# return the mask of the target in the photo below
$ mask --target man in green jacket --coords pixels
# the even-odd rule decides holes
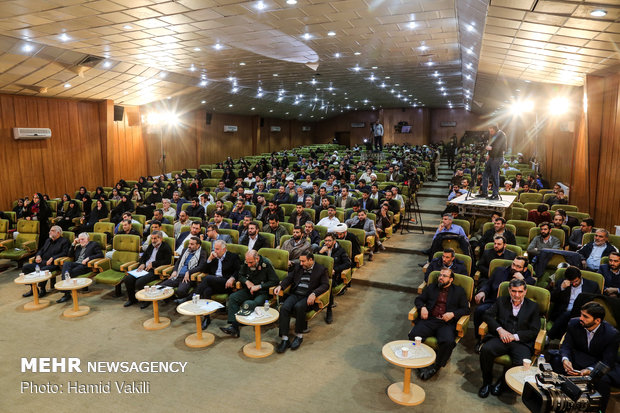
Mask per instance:
[[[251,250],[246,253],[245,262],[242,266],[236,278],[241,284],[242,288],[229,296],[228,305],[228,327],[220,327],[223,332],[237,338],[239,337],[239,325],[236,320],[235,316],[242,306],[252,311],[256,306],[261,305],[268,299],[269,288],[277,285],[279,281],[272,264],[269,260],[260,256],[256,250]]]

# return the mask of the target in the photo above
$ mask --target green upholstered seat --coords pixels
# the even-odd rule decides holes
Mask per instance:
[[[113,254],[112,259],[104,259],[99,261],[94,267],[100,271],[94,278],[97,283],[107,284],[117,286],[116,293],[120,296],[120,283],[128,271],[138,267],[140,244],[141,246],[140,237],[136,235],[119,234],[114,237],[113,242]]]
[[[534,222],[516,219],[512,219],[506,222],[514,226],[516,230],[515,236],[518,246],[522,248],[522,250],[526,250],[529,243],[529,233],[530,229],[536,226]]]
[[[20,261],[35,254],[37,250],[39,238],[39,221],[25,220],[26,219],[17,221],[17,230],[18,234],[15,239],[7,239],[0,242],[0,259],[7,259],[16,261]]]
[[[261,257],[267,258],[271,262],[278,277],[280,281],[286,277],[288,273],[288,267],[289,255],[288,251],[272,248],[261,248],[258,252]]]
[[[269,248],[275,248],[275,234],[263,232],[259,232],[259,234],[263,236],[267,241],[267,245],[269,245]]]

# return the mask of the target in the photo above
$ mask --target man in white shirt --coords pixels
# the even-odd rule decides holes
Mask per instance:
[[[380,151],[382,151],[383,147],[383,140],[384,130],[383,126],[379,121],[377,118],[373,129],[374,141],[374,146],[375,150]]]
[[[336,218],[336,210],[334,205],[329,205],[327,212],[327,216],[319,221],[316,225],[327,227],[327,232],[334,232],[335,228],[340,222],[338,218]]]
[[[171,207],[171,203],[170,199],[164,198],[165,199],[162,199],[163,208],[162,206],[163,215],[166,216],[170,216],[174,218],[176,221],[177,216],[176,211],[175,209]]]

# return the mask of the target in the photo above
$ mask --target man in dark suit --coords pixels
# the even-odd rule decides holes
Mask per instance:
[[[91,260],[105,257],[98,243],[94,241],[90,241],[88,233],[82,232],[74,241],[69,252],[69,256],[73,257],[75,261],[68,261],[63,264],[61,274],[65,279],[67,273],[71,277],[76,277],[91,272],[91,269],[86,264]],[[71,299],[71,291],[65,291],[64,296],[57,300],[57,303],[62,303]]]
[[[605,286],[604,294],[614,297],[618,297],[620,290],[620,253],[616,252],[610,252],[608,260],[609,258],[608,264],[601,265],[599,269],[599,273],[603,275],[605,280],[604,286]]]
[[[259,234],[259,229],[257,223],[252,222],[248,225],[246,235],[239,239],[239,243],[248,247],[248,250],[253,250],[257,251],[264,247],[268,247],[267,241],[264,236]]]
[[[433,365],[417,371],[422,380],[427,380],[436,374],[440,369],[446,365],[456,344],[456,324],[461,316],[469,314],[469,304],[465,292],[462,287],[453,285],[454,273],[450,268],[443,268],[440,272],[437,282],[427,285],[419,296],[415,300],[415,305],[419,313],[419,317],[408,336],[411,341],[417,336],[424,338],[435,336],[438,342],[437,358]]]
[[[510,267],[497,267],[493,272],[489,280],[482,284],[474,298],[478,305],[474,312],[474,332],[478,341],[476,345],[477,351],[480,346],[478,327],[482,324],[485,312],[495,303],[500,284],[505,281],[510,281],[513,279],[520,279],[531,285],[535,285],[535,281],[528,269],[528,261],[526,257],[519,256],[514,259]]]
[[[494,245],[492,249],[485,249],[481,257],[477,263],[477,267],[480,272],[480,279],[489,279],[489,274],[488,274],[491,261],[495,259],[513,260],[516,256],[516,253],[507,249],[506,246],[506,239],[502,236],[496,236],[493,240]]]
[[[177,299],[175,303],[180,304],[190,299],[188,293],[191,286],[191,275],[201,271],[202,266],[206,261],[206,251],[201,248],[201,241],[199,237],[193,235],[188,238],[188,246],[181,251],[180,258],[175,263],[173,271],[168,279],[160,283],[160,285],[177,288],[176,293]]]
[[[350,197],[349,188],[345,185],[341,190],[341,195],[335,198],[335,205],[338,207],[345,209],[350,208],[352,207],[355,200],[351,195]]]
[[[509,284],[509,296],[501,296],[484,315],[484,320],[488,325],[489,334],[485,338],[480,354],[480,363],[483,379],[483,384],[478,393],[479,397],[484,398],[488,397],[489,393],[498,396],[502,393],[504,385],[504,373],[496,383],[492,385],[493,373],[493,364],[496,357],[507,354],[510,356],[513,366],[521,365],[524,358],[531,358],[535,340],[540,328],[540,320],[538,304],[526,298],[527,285],[523,279],[512,279]]]
[[[573,305],[579,294],[584,293],[602,294],[596,282],[583,278],[580,270],[574,266],[570,266],[565,270],[564,279],[561,284],[558,284],[551,294],[551,300],[553,307],[549,317],[553,321],[553,325],[548,334],[549,339],[560,339],[564,334],[569,321],[571,318],[571,313],[573,309]]]
[[[138,301],[135,297],[135,291],[143,289],[145,285],[159,278],[154,272],[155,268],[164,265],[169,265],[172,259],[172,251],[168,244],[163,242],[163,233],[160,231],[153,231],[151,234],[151,243],[139,260],[139,266],[136,271],[147,271],[148,274],[137,278],[128,273],[121,282],[124,282],[127,290],[128,300],[124,305],[126,307],[133,305]],[[150,305],[150,301],[146,301],[141,304],[141,308],[146,308]]]
[[[274,194],[273,201],[275,201],[277,205],[286,204],[290,203],[290,197],[286,190],[285,186],[281,185],[280,185],[278,189],[278,191],[275,195]]]
[[[332,257],[334,260],[334,266],[332,274],[332,289],[343,283],[342,272],[350,268],[351,268],[351,260],[344,248],[340,247],[336,239],[336,236],[332,233],[328,233],[325,237],[323,246],[319,252],[320,255],[324,255]],[[325,319],[327,324],[331,324],[333,321],[332,309],[334,301],[334,297],[331,293]],[[346,289],[341,289],[341,295],[345,290]]]
[[[366,210],[371,212],[377,210],[378,206],[377,201],[371,198],[370,199],[370,194],[369,190],[363,190],[362,192],[361,190],[362,196],[358,201],[359,206],[360,204],[360,209]]]
[[[304,226],[306,221],[311,221],[311,217],[304,209],[304,202],[297,202],[295,211],[293,211],[290,217],[288,222],[293,224],[295,226]]]
[[[280,309],[279,328],[279,334],[282,339],[276,350],[279,353],[284,353],[289,346],[293,350],[298,349],[303,341],[303,332],[307,327],[306,314],[307,308],[315,303],[316,298],[328,290],[329,286],[329,279],[326,268],[322,266],[314,261],[314,256],[311,252],[307,252],[300,256],[300,263],[293,268],[274,290],[274,294],[279,295],[280,291],[285,290],[288,286],[292,286],[290,292]],[[295,330],[296,336],[291,343],[288,337],[290,325],[291,312],[294,312],[296,319]]]
[[[190,231],[185,231],[179,234],[178,238],[177,238],[175,243],[176,251],[179,255],[183,252],[184,248],[184,244],[186,240],[191,238],[192,236],[197,237],[202,240],[205,236],[201,233],[202,227],[200,221],[193,221],[190,226]]]
[[[598,362],[602,362],[611,368],[609,372],[601,378],[599,382],[595,383],[595,387],[602,397],[601,411],[605,412],[612,386],[620,386],[620,370],[616,361],[620,339],[620,335],[614,327],[604,320],[605,316],[605,309],[599,304],[595,302],[588,302],[581,307],[580,317],[571,319],[568,324],[565,338],[560,349],[561,363],[556,359],[553,364],[554,370],[558,373],[573,376],[588,376]]]
[[[213,220],[209,222],[209,224],[213,224],[217,226],[218,229],[231,229],[231,228],[230,224],[226,221],[223,220],[224,217],[221,211],[216,210],[214,214]]]
[[[204,221],[205,219],[205,208],[200,205],[199,198],[196,197],[192,198],[191,203],[185,210],[189,217],[195,217],[199,218]]]
[[[503,236],[505,239],[507,244],[516,245],[516,239],[514,234],[510,231],[505,228],[506,221],[503,217],[499,217],[494,220],[492,228],[484,232],[479,245],[483,250],[487,243],[492,242],[496,236]]]
[[[465,275],[469,275],[465,263],[455,257],[455,252],[453,248],[448,248],[443,251],[442,257],[433,258],[429,264],[424,275],[424,281],[426,282],[431,272],[435,271],[439,271],[443,268],[449,268],[455,273]]]
[[[21,271],[25,274],[33,273],[36,269],[37,264],[41,271],[48,271],[52,272],[58,270],[58,266],[53,263],[58,258],[67,256],[70,248],[70,244],[67,238],[62,237],[63,229],[59,226],[55,225],[50,228],[49,233],[49,238],[47,238],[37,252],[33,263],[24,264]],[[47,280],[38,284],[40,289],[39,293],[39,297],[43,297],[47,294],[46,289]],[[23,294],[23,297],[33,296],[32,285],[30,291]],[[52,281],[50,281],[50,287],[53,288]]]
[[[210,299],[213,294],[230,293],[233,291],[235,281],[241,266],[241,262],[238,255],[234,253],[228,253],[225,242],[221,240],[216,240],[213,244],[213,249],[210,255],[201,265],[197,271],[207,274],[202,280],[196,289],[196,293],[202,298]],[[203,329],[207,328],[211,320],[208,315],[203,318]]]

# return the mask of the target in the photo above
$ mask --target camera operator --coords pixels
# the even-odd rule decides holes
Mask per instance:
[[[602,395],[601,411],[605,411],[610,395],[611,386],[620,386],[620,366],[616,364],[616,360],[620,339],[620,335],[616,329],[604,320],[606,310],[599,304],[593,301],[585,304],[581,307],[581,314],[579,318],[574,318],[569,321],[566,334],[560,349],[561,359],[556,358],[551,361],[555,371],[560,374],[565,374],[569,376],[588,376],[596,364],[601,361],[610,367],[610,371],[595,385],[596,390]]]

